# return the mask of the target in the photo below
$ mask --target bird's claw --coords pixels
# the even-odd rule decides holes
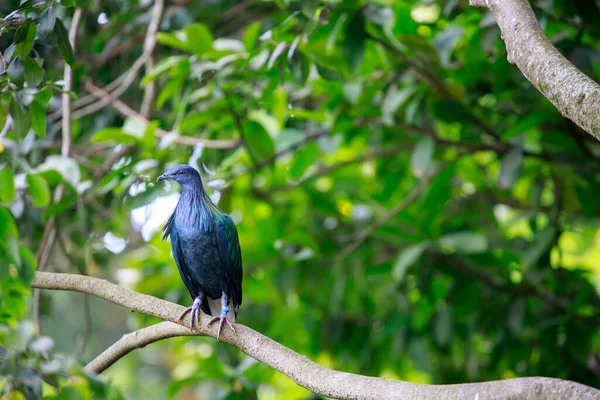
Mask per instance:
[[[220,316],[216,316],[214,317],[207,323],[206,328],[210,327],[212,324],[218,320],[220,320],[217,333],[217,340],[219,340],[220,334],[222,330],[224,323],[226,322],[233,331],[236,332],[235,325],[229,320],[227,316],[227,312],[221,312]]]
[[[183,311],[178,318],[177,323],[180,324],[183,319],[186,315],[187,314],[191,312],[190,317],[190,331],[193,332],[194,326],[199,326],[200,324],[200,306],[195,303],[197,302],[194,302],[194,304]]]

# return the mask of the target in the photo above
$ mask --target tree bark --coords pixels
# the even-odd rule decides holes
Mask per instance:
[[[567,60],[550,42],[544,34],[528,1],[524,0],[469,0],[472,6],[489,8],[493,15],[501,31],[507,50],[509,62],[516,64],[523,74],[559,111],[563,116],[570,119],[596,139],[600,141],[600,85],[588,77]]]
[[[519,378],[478,383],[446,385],[429,385],[390,380],[336,371],[319,365],[292,350],[245,326],[238,324],[236,334],[227,328],[220,336],[221,340],[234,346],[246,354],[288,376],[301,386],[317,394],[338,399],[418,399],[422,400],[461,399],[600,399],[600,391],[582,384],[553,378],[537,377]],[[206,328],[207,316],[203,315],[198,328],[191,334],[187,318],[182,326],[174,323],[185,307],[160,299],[131,291],[101,279],[80,275],[37,272],[31,286],[42,289],[76,291],[96,296],[128,309],[170,321],[157,324],[126,335],[86,366],[89,371],[100,373],[132,350],[165,338],[192,335],[216,337],[216,327]]]

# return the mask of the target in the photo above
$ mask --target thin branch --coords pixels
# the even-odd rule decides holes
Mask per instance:
[[[71,117],[71,96],[67,93],[72,90],[73,71],[69,64],[65,62],[64,73],[64,89],[62,97],[62,133],[61,156],[68,157],[70,152],[72,140]],[[56,238],[56,218],[54,215],[50,217],[45,226],[40,249],[37,255],[38,265],[38,270],[43,271],[48,260]],[[76,47],[77,32],[82,16],[82,8],[79,7],[75,9],[69,32],[69,40],[74,51]],[[34,291],[34,322],[41,333],[40,306],[41,295],[39,290]],[[54,195],[54,203],[59,203],[63,196],[65,188],[63,184],[59,184]]]
[[[490,9],[502,33],[502,37],[506,45],[509,62],[516,64],[523,74],[560,112],[564,116],[570,119],[596,139],[600,141],[600,85],[584,74],[565,58],[551,43],[545,35],[539,24],[528,0],[470,0],[471,5],[479,7],[486,7]]]
[[[286,375],[299,385],[319,395],[339,399],[419,399],[426,400],[479,398],[510,399],[531,399],[535,398],[554,399],[574,398],[581,399],[600,399],[600,391],[585,385],[553,378],[536,377],[512,379],[479,383],[444,385],[429,385],[390,380],[336,371],[322,366],[263,335],[238,323],[237,333],[227,330],[221,334],[221,340],[232,345],[246,354]],[[37,272],[32,285],[41,289],[76,291],[93,295],[128,309],[166,320],[172,323],[162,323],[143,329],[137,333],[127,335],[85,367],[89,371],[98,373],[132,350],[169,337],[189,335],[189,327],[187,319],[184,327],[174,324],[184,307],[173,303],[126,289],[101,279],[78,275]],[[200,336],[216,337],[216,327],[205,328],[208,317],[202,314],[200,326],[193,334]]]
[[[119,98],[131,85],[138,75],[138,73],[152,55],[154,47],[145,47],[142,54],[133,64],[129,70],[107,85],[104,89],[108,92],[115,98]],[[91,95],[80,98],[72,104],[76,109],[73,113],[73,119],[78,119],[98,111],[108,105],[103,99],[97,100],[96,96]],[[61,113],[58,111],[48,116],[48,121],[53,122],[58,121],[61,117]],[[156,28],[151,24],[147,30]],[[155,27],[158,29],[158,25]]]
[[[160,128],[156,128],[156,136],[160,138],[164,137],[168,135],[172,135],[172,140],[177,143],[190,146],[201,145],[208,148],[225,149],[233,149],[238,147],[242,143],[238,140],[215,140],[198,138],[187,136],[183,136],[175,132],[169,132]],[[87,80],[84,85],[85,89],[111,106],[125,117],[133,117],[138,118],[147,124],[149,121],[122,101],[117,99],[115,96],[103,89],[97,87]]]
[[[158,32],[164,11],[164,0],[155,0],[153,8],[151,20],[148,27],[144,44],[144,52],[152,53],[155,47],[156,41],[156,33]],[[140,114],[147,119],[151,113],[156,91],[156,81],[151,81],[144,87],[144,93],[140,110]],[[148,74],[154,67],[154,61],[152,56],[150,56],[145,63],[145,73]]]
[[[443,169],[443,167],[439,167],[435,172],[427,174],[421,178],[419,182],[403,199],[399,204],[388,211],[378,220],[366,229],[360,232],[355,241],[344,248],[338,255],[334,264],[337,265],[340,263],[357,249],[363,242],[380,228],[387,223],[412,203],[428,186],[432,179],[440,173]]]

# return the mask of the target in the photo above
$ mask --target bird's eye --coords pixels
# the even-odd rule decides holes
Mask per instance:
[[[178,172],[178,174],[182,174],[185,172],[182,170]]]

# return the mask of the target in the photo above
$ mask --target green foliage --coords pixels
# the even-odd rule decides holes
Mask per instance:
[[[75,398],[160,398],[309,398],[310,394],[273,371],[225,345],[206,338],[175,338],[130,353],[96,379],[81,373],[81,366],[128,332],[158,321],[76,294],[42,292],[40,308],[43,337],[32,326],[34,308],[30,284],[46,243],[49,219],[54,216],[58,228],[43,267],[47,270],[99,276],[146,294],[187,305],[191,302],[172,259],[169,243],[161,241],[159,231],[175,204],[177,187],[156,184],[154,179],[173,163],[190,163],[200,169],[207,191],[237,223],[244,260],[244,302],[237,320],[326,366],[362,374],[429,383],[452,383],[534,375],[560,377],[598,386],[599,333],[600,243],[599,237],[600,145],[561,116],[506,58],[506,47],[486,12],[459,2],[253,2],[247,7],[230,0],[183,6],[167,1],[151,65],[139,61],[153,8],[140,2],[10,1],[0,3],[0,110],[0,350],[0,395]],[[597,7],[579,7],[562,0],[536,9],[543,28],[563,54],[597,81],[600,77],[599,35],[592,18]],[[61,117],[65,62],[73,68],[71,147],[68,155],[62,155]],[[399,213],[391,213],[431,171],[442,170]],[[84,6],[75,49],[68,42],[74,8]],[[111,93],[122,103],[100,102],[88,93],[90,83]],[[337,258],[375,225],[380,226],[343,260]],[[150,113],[142,117],[144,94],[155,91]]]

